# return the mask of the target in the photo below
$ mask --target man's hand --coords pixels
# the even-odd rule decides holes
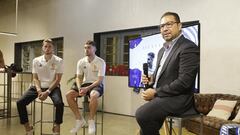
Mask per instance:
[[[87,94],[86,93],[88,92],[88,87],[81,87],[79,91],[79,96],[83,96]]]
[[[40,97],[42,93],[42,90],[40,88],[38,91],[37,89],[38,97]]]
[[[45,92],[41,92],[38,96],[38,98],[42,101],[46,100],[49,94],[47,91],[43,91]]]
[[[149,101],[153,99],[156,92],[156,90],[154,89],[150,88],[148,89],[144,91],[143,91],[141,95],[144,100]]]
[[[142,77],[142,82],[144,85],[149,84],[149,78],[145,77],[147,76],[143,74]]]

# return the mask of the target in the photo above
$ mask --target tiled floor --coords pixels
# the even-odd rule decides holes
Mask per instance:
[[[105,113],[104,116],[104,124],[103,135],[136,135],[138,128],[138,126],[136,122],[134,117],[124,116],[112,114]],[[19,118],[17,117],[12,117],[14,118],[6,119],[0,119],[0,134],[3,135],[23,135],[25,134],[23,126],[19,124]],[[62,125],[61,126],[61,135],[71,135],[69,131],[74,125],[75,121],[72,113],[68,107],[65,107],[64,114],[64,121]],[[45,104],[44,117],[44,119],[52,119],[52,106]],[[49,124],[44,124],[43,127],[45,133],[51,133],[52,125],[52,124],[47,123]],[[40,135],[39,131],[40,127],[38,124],[35,128],[36,131],[36,135]],[[183,135],[193,135],[185,130],[184,131]],[[101,113],[98,113],[98,120],[100,123],[101,117]],[[83,129],[81,129],[78,133],[78,135],[83,135]],[[98,131],[102,131],[99,123],[98,126]],[[16,114],[16,110],[17,109],[13,109],[13,114]],[[84,135],[88,135],[87,132],[87,127],[86,129],[86,134]],[[37,110],[38,115],[40,110]],[[31,115],[29,115],[29,118],[31,118]],[[100,135],[100,132],[99,133],[96,135]],[[161,133],[161,135],[165,134]],[[14,104],[13,107],[14,108]]]

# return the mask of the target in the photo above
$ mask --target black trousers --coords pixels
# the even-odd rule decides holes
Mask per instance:
[[[28,117],[27,108],[25,107],[38,97],[38,94],[35,87],[33,86],[29,88],[24,94],[17,102],[17,107],[20,118],[20,122],[21,124],[25,124],[25,123],[29,122]],[[56,88],[52,90],[52,91],[49,95],[49,96],[53,102],[53,103],[56,108],[55,122],[56,124],[60,124],[64,121],[63,120],[64,104],[62,98],[60,87],[56,87]],[[46,89],[45,89],[43,90],[48,90]]]
[[[136,119],[141,129],[140,134],[143,135],[159,135],[159,131],[161,127],[162,126],[165,119],[168,115],[167,111],[166,111],[162,105],[163,105],[160,100],[160,98],[154,98],[154,99],[146,103],[137,109],[135,116],[136,116]]]
[[[135,115],[136,117],[136,119],[141,129],[141,135],[159,135],[159,131],[163,124],[166,117],[169,116],[178,116],[182,114],[186,111],[193,107],[194,100],[192,95],[178,95],[180,96],[168,97],[156,97],[150,101],[146,103],[138,108]]]

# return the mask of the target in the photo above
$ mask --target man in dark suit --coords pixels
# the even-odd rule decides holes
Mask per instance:
[[[191,41],[187,39],[183,36],[181,31],[182,25],[179,18],[178,14],[171,12],[167,12],[161,17],[160,26],[160,31],[165,41],[166,41],[163,46],[160,50],[158,54],[157,64],[156,69],[150,79],[143,75],[142,78],[142,82],[145,84],[149,83],[151,88],[147,88],[142,94],[142,98],[148,102],[137,109],[136,114],[136,118],[141,130],[140,135],[159,135],[159,130],[163,124],[166,117],[170,115],[177,116],[182,114],[188,110],[194,108],[193,91],[195,82],[195,78],[197,73],[199,69],[200,58],[199,53],[199,47]]]

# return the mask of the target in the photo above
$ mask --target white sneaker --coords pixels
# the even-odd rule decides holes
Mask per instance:
[[[93,120],[88,120],[88,134],[92,134],[95,133],[95,121]]]
[[[84,118],[80,119],[82,120],[76,120],[76,123],[74,128],[70,130],[70,133],[77,133],[79,129],[85,126],[86,124],[86,122]]]

